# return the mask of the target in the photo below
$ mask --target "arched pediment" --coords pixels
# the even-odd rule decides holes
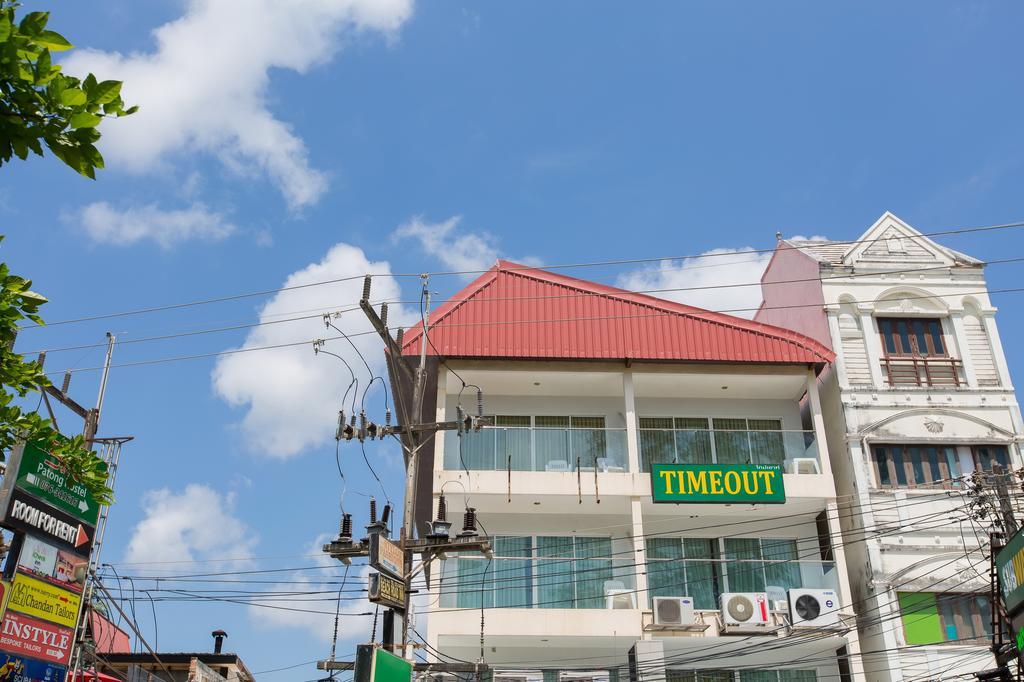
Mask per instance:
[[[929,314],[942,316],[948,313],[948,307],[941,298],[928,291],[914,287],[900,286],[886,290],[875,299],[874,306],[874,312],[881,313],[899,315]]]
[[[982,441],[998,441],[1011,442],[1016,437],[1014,433],[979,417],[952,409],[936,407],[908,409],[888,416],[862,428],[859,433],[860,437],[878,441],[896,439],[903,442],[911,440],[939,442]]]

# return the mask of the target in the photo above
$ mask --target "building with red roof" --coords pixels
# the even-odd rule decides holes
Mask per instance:
[[[432,566],[430,586],[413,601],[426,614],[425,651],[472,661],[483,657],[501,679],[579,679],[625,679],[629,661],[660,679],[667,667],[678,680],[704,669],[722,675],[755,666],[772,680],[861,679],[853,610],[818,388],[818,375],[835,357],[823,343],[790,330],[502,260],[430,313],[426,340],[419,324],[400,337],[400,351],[414,363],[425,349],[428,375],[421,421],[451,421],[465,414],[483,416],[488,425],[468,432],[441,431],[418,452],[417,529],[424,532],[443,493],[451,517],[464,508],[474,508],[480,532],[493,538],[493,558],[455,554]]]

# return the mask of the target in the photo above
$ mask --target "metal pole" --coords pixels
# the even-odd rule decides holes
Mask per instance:
[[[103,405],[114,345],[116,341],[116,337],[109,331],[106,334],[108,342],[97,400],[96,407],[85,416],[85,422],[84,435],[87,446],[91,447],[98,429],[99,420]]]

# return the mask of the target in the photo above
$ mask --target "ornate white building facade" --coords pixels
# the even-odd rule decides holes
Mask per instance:
[[[806,334],[834,350],[836,361],[819,379],[826,429],[866,675],[877,682],[950,678],[994,666],[989,649],[991,626],[986,527],[967,517],[964,479],[977,469],[990,470],[994,462],[1014,468],[1020,466],[1018,436],[1022,431],[1021,418],[987,290],[982,262],[936,243],[888,212],[854,242],[781,240],[762,280],[764,303],[755,319]]]

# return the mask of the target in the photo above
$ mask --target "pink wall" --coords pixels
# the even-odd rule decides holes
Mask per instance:
[[[819,262],[800,251],[780,242],[761,280],[763,302],[762,307],[755,316],[755,320],[803,333],[832,349],[821,284]],[[792,280],[808,280],[798,282]]]

